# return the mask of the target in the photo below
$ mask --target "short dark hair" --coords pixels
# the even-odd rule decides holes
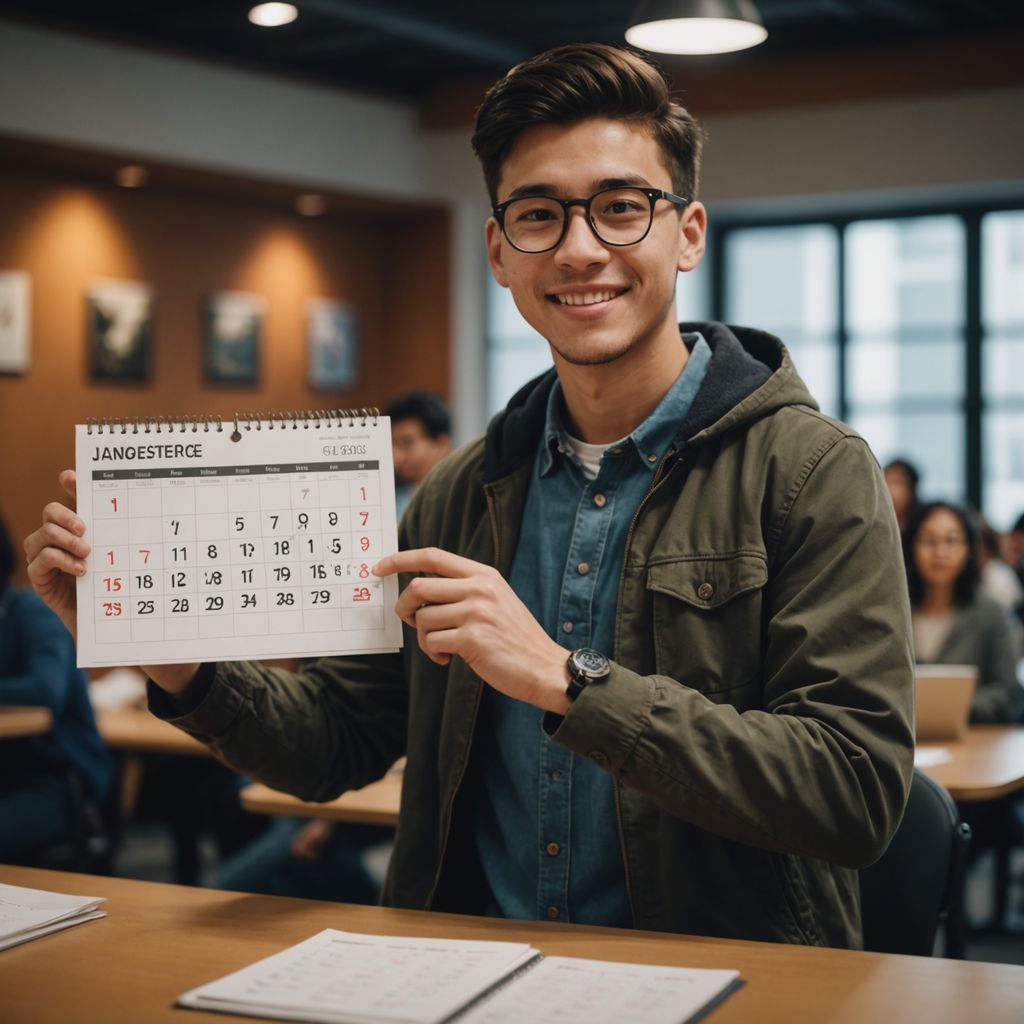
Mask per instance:
[[[1011,528],[1009,532],[1011,533],[1015,533],[1019,532],[1024,533],[1024,513],[1022,513]]]
[[[539,124],[574,124],[595,116],[635,121],[647,126],[661,147],[676,192],[693,201],[699,190],[699,171],[704,132],[692,115],[671,97],[668,78],[647,56],[623,47],[593,43],[562,46],[546,51],[516,66],[490,88],[476,114],[473,148],[480,161],[492,203],[496,203],[502,167],[520,132]]]
[[[8,531],[1,515],[0,518],[0,596],[6,590],[14,569],[14,554]]]
[[[912,494],[916,495],[920,481],[920,473],[914,464],[904,458],[894,458],[885,465],[884,470],[895,469],[901,470],[907,477]]]
[[[420,422],[428,436],[432,438],[450,434],[450,413],[444,400],[436,393],[424,390],[410,392],[393,401],[384,412],[393,422],[401,420],[414,419]]]
[[[963,529],[968,548],[966,564],[954,582],[954,603],[963,606],[972,602],[976,594],[980,577],[977,561],[978,540],[974,526],[965,510],[950,503],[938,501],[923,505],[916,513],[908,525],[903,540],[909,595],[912,606],[919,607],[924,595],[924,582],[913,558],[913,550],[917,535],[926,519],[936,511],[945,510],[954,515]]]

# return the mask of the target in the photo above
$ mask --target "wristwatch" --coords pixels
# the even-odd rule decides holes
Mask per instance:
[[[570,701],[575,701],[585,687],[605,680],[610,674],[611,669],[609,661],[603,654],[593,648],[580,648],[571,652],[567,661],[570,678],[566,693]]]

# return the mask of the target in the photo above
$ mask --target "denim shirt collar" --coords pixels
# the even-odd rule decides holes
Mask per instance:
[[[698,331],[687,362],[672,386],[649,416],[624,439],[620,450],[633,452],[639,461],[653,475],[663,453],[667,450],[703,381],[711,356],[711,348]],[[539,454],[538,467],[540,477],[548,476],[557,466],[555,455],[559,455],[579,466],[579,462],[569,442],[563,415],[564,402],[560,381],[556,381],[548,397],[542,448]],[[619,454],[615,449],[611,449],[612,454]]]

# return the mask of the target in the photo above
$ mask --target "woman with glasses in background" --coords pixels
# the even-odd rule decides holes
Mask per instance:
[[[972,723],[1014,723],[1020,718],[1022,692],[1016,678],[1014,650],[1004,610],[995,602],[978,591],[977,536],[964,511],[951,504],[936,502],[923,506],[908,527],[903,541],[912,613],[914,647],[917,663],[976,665],[979,678],[970,713]]]

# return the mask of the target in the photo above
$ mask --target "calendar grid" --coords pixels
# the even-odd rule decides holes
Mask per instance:
[[[392,610],[398,588],[371,575],[371,566],[387,551],[397,550],[389,433],[382,417],[373,426],[315,428],[299,435],[244,435],[240,444],[225,433],[189,447],[190,456],[132,465],[147,446],[104,445],[78,428],[79,468],[91,452],[94,465],[78,477],[90,483],[79,510],[90,528],[92,581],[86,608],[79,604],[80,664],[124,663],[122,655],[132,652],[143,665],[169,661],[397,649],[402,635]],[[295,461],[302,456],[354,449],[367,458]],[[257,459],[238,463],[227,458],[244,445]]]

